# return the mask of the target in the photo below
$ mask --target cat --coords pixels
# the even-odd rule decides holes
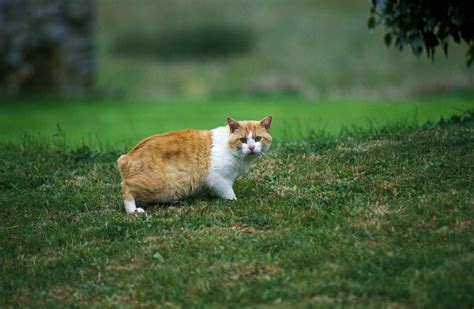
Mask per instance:
[[[269,132],[272,120],[270,115],[259,121],[237,121],[231,118],[227,118],[227,126],[219,127],[212,130],[193,130],[189,129],[154,135],[141,141],[127,154],[121,156],[117,161],[122,181],[121,186],[125,209],[127,213],[142,213],[145,209],[136,207],[136,200],[149,202],[172,203],[177,202],[198,192],[202,189],[207,189],[219,197],[229,200],[237,199],[232,187],[235,179],[240,175],[247,172],[258,157],[264,154],[271,146],[272,138]]]

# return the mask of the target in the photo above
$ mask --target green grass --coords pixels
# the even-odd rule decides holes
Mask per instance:
[[[178,99],[133,100],[129,99],[41,99],[5,100],[0,106],[0,141],[20,141],[26,133],[42,140],[60,139],[70,146],[79,146],[83,144],[103,149],[108,146],[121,147],[130,147],[146,136],[167,131],[186,128],[209,129],[225,125],[228,115],[239,119],[258,119],[270,114],[275,118],[272,133],[276,141],[305,140],[311,131],[319,133],[324,132],[331,135],[338,135],[342,130],[355,128],[364,129],[379,128],[388,124],[419,124],[461,113],[466,110],[474,108],[474,95],[470,93],[456,93],[451,95],[388,101],[377,100],[372,102],[358,99],[332,100],[307,100],[291,98],[257,99],[248,98]]]
[[[280,307],[442,307],[471,308],[474,304],[474,255],[472,222],[474,213],[474,153],[474,121],[472,113],[435,126],[395,126],[337,137],[310,137],[304,142],[280,143],[245,177],[237,181],[235,188],[239,200],[234,203],[202,196],[171,207],[149,206],[145,215],[126,215],[121,204],[115,160],[122,150],[95,151],[84,147],[78,149],[24,139],[21,143],[0,143],[0,307],[71,306],[157,305],[195,307],[214,306],[270,305]]]

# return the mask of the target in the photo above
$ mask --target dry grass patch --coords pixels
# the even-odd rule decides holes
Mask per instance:
[[[218,226],[206,227],[201,227],[196,231],[201,234],[212,234],[213,236],[218,235],[224,235],[231,234],[235,235],[246,234],[261,235],[265,235],[270,233],[270,231],[261,229],[257,229],[257,228],[245,225],[238,224],[230,226],[222,227]]]
[[[379,201],[374,202],[368,202],[367,207],[365,208],[358,208],[354,213],[354,217],[350,221],[352,227],[357,228],[361,228],[367,231],[372,230],[380,231],[383,229],[391,229],[390,217],[395,216],[400,216],[403,212],[402,206],[396,209],[392,208],[387,204]]]
[[[70,303],[78,304],[85,298],[76,288],[66,285],[58,285],[56,286],[50,287],[47,291],[45,298],[46,300],[55,302]]]
[[[283,272],[281,268],[275,265],[269,264],[264,264],[260,262],[254,261],[239,261],[237,262],[231,262],[214,265],[211,268],[211,270],[220,273],[222,277],[223,283],[227,287],[239,284],[243,281],[253,281],[259,283],[271,280],[273,277],[278,275]]]
[[[393,146],[399,144],[398,142],[391,140],[372,140],[370,141],[357,144],[347,143],[349,144],[342,143],[338,144],[336,148],[337,152],[346,152],[365,153],[369,151],[375,151],[380,148],[383,148],[389,146]]]

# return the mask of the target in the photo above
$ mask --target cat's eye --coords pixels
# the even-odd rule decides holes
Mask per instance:
[[[242,143],[246,143],[247,141],[248,140],[244,137],[242,138],[240,138],[240,142]]]
[[[259,142],[261,140],[261,136],[256,136],[255,139],[256,142]]]

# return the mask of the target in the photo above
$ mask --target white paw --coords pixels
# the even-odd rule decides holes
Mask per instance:
[[[230,194],[225,197],[227,200],[231,200],[233,201],[237,200],[237,198],[235,194],[233,193],[231,194]]]
[[[136,208],[135,213],[143,213],[146,211],[142,208]]]

